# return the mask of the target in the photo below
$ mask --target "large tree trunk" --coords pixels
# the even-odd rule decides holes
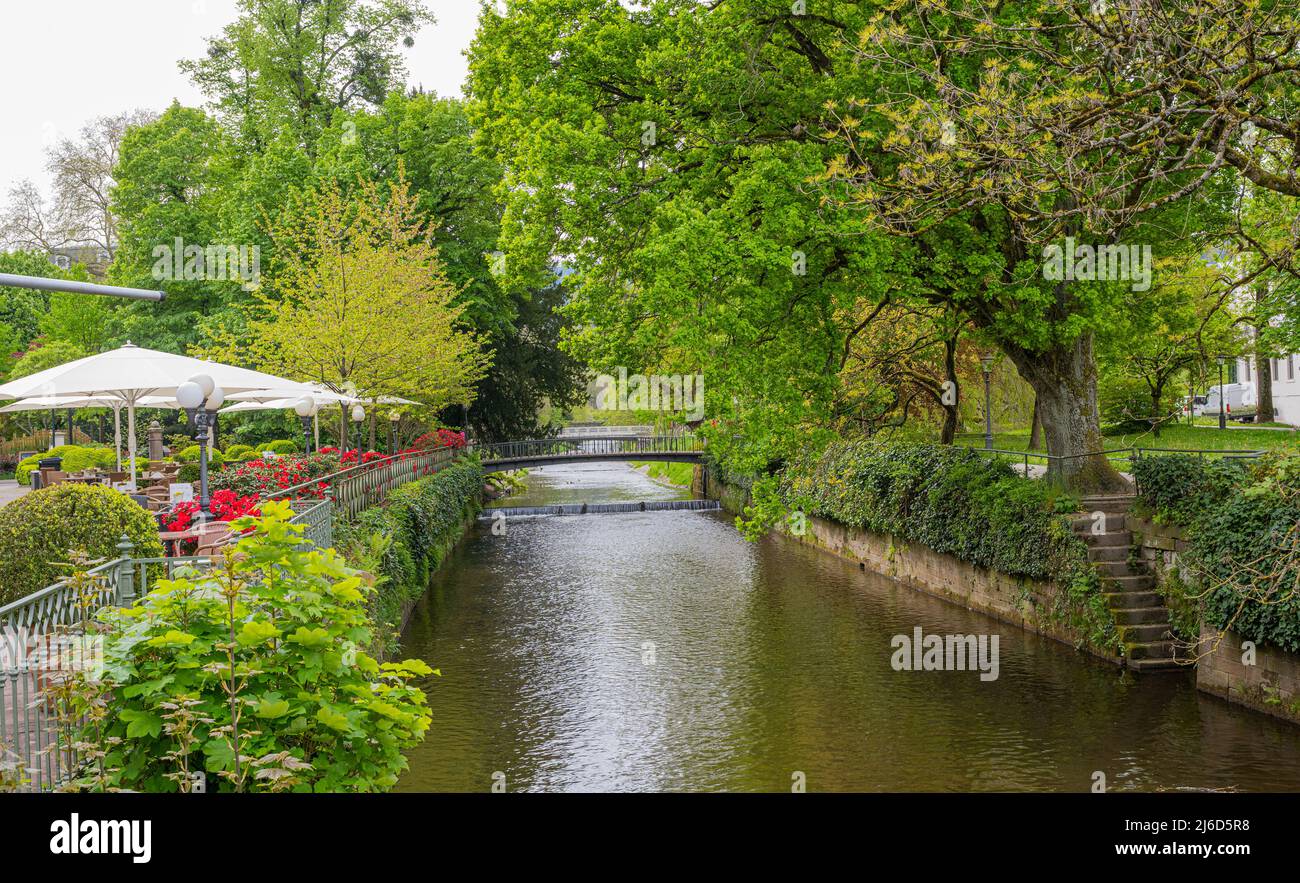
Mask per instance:
[[[1033,451],[1040,447],[1042,443],[1042,423],[1037,394],[1035,395],[1031,418],[1031,434],[1027,450]]]
[[[1257,408],[1254,422],[1259,423],[1272,422],[1274,413],[1272,378],[1272,360],[1266,352],[1261,340],[1261,329],[1256,327],[1255,361],[1258,379],[1257,386]]]
[[[1100,428],[1097,394],[1097,374],[1091,333],[1084,333],[1071,345],[1061,345],[1045,352],[1029,352],[1012,345],[1002,347],[1023,377],[1034,388],[1049,454],[1054,457],[1049,466],[1050,476],[1072,490],[1096,493],[1116,493],[1131,490],[1129,484],[1100,453],[1105,448]]]

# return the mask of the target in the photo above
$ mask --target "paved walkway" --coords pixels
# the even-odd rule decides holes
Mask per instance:
[[[0,480],[0,507],[24,495],[30,491],[30,487],[18,485],[13,479],[8,480]]]

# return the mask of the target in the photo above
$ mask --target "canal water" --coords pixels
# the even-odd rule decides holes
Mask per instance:
[[[408,626],[402,649],[443,672],[427,684],[434,721],[424,743],[411,753],[399,791],[489,791],[496,782],[509,791],[788,791],[801,780],[809,791],[1089,791],[1100,772],[1110,791],[1205,789],[1300,791],[1300,730],[1197,692],[1188,674],[1132,676],[1059,644],[922,594],[816,550],[776,538],[746,543],[723,512],[651,512],[512,520],[500,536],[482,521],[435,579]],[[509,506],[681,497],[623,464],[576,464],[533,471],[527,494],[514,496]],[[896,671],[891,665],[894,635],[911,635],[917,626],[926,634],[999,635],[999,676],[982,682],[977,671]]]

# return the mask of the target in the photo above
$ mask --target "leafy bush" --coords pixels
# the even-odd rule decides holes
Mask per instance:
[[[1096,570],[1088,562],[1086,545],[1058,513],[1058,491],[1048,484],[1018,477],[1007,463],[961,447],[868,441],[834,443],[820,455],[808,455],[791,465],[773,482],[755,484],[755,494],[762,508],[766,493],[775,493],[781,505],[853,527],[920,543],[934,550],[1006,574],[1040,580],[1053,579],[1064,588],[1052,615],[1059,621],[1068,622],[1085,641],[1103,649],[1114,648],[1114,622],[1105,607]]]
[[[1291,453],[1266,456],[1254,464],[1224,497],[1189,494],[1178,511],[1188,517],[1190,540],[1185,559],[1193,576],[1196,591],[1202,594],[1205,622],[1219,629],[1233,629],[1248,640],[1270,644],[1293,653],[1300,652],[1300,516],[1300,455]]]
[[[232,490],[241,495],[275,492],[303,484],[313,479],[323,478],[339,471],[340,465],[337,456],[322,454],[314,454],[309,457],[280,457],[270,460],[257,457],[224,469],[210,478],[210,486],[215,490]],[[304,496],[321,496],[324,486],[302,492]]]
[[[1121,374],[1104,373],[1098,385],[1098,400],[1101,422],[1116,432],[1131,432],[1149,430],[1152,425],[1152,418],[1163,417],[1164,413],[1154,415],[1150,390],[1146,383],[1140,379],[1125,376]]]
[[[136,557],[160,557],[163,553],[154,518],[144,509],[127,497],[106,487],[71,484],[61,484],[24,495],[0,509],[0,604],[8,603],[44,588],[69,574],[55,564],[69,561],[69,550],[83,551],[92,559],[118,558],[117,546],[124,534],[134,543]]]
[[[299,453],[301,449],[299,444],[288,440],[275,440],[263,445],[258,449],[262,452],[269,451],[278,454],[292,454]]]
[[[29,485],[31,472],[37,469],[40,460],[49,457],[58,456],[63,458],[61,470],[67,472],[79,471],[90,468],[110,469],[116,467],[116,455],[112,448],[63,445],[46,452],[30,456],[20,461],[16,470],[16,479],[19,484]]]
[[[175,458],[179,463],[199,463],[201,459],[201,446],[194,444],[180,451]],[[219,467],[226,461],[226,457],[218,450],[213,448],[208,450],[208,459],[209,467]]]
[[[1190,526],[1202,515],[1230,499],[1236,490],[1248,478],[1248,467],[1244,461],[1235,459],[1207,459],[1187,454],[1151,454],[1135,459],[1132,464],[1133,473],[1138,485],[1138,508],[1159,523]]]
[[[256,456],[258,453],[253,447],[243,444],[230,444],[224,452],[226,461],[246,459],[249,454]]]
[[[203,770],[218,777],[216,788],[227,791],[383,791],[391,787],[407,764],[402,752],[421,742],[430,722],[425,695],[412,679],[434,673],[418,659],[383,665],[364,651],[372,637],[365,610],[371,589],[365,575],[350,568],[334,550],[302,550],[302,527],[287,523],[292,514],[287,504],[267,503],[261,518],[240,519],[234,526],[254,531],[211,570],[160,582],[132,608],[103,610],[105,673],[97,696],[71,695],[72,713],[97,708],[75,738],[94,747],[82,783],[96,790],[187,791],[193,772]]]
[[[481,502],[484,475],[481,465],[473,459],[456,462],[429,476],[403,486],[390,493],[386,505],[365,510],[355,523],[340,527],[335,544],[354,563],[374,571],[380,578],[372,605],[372,617],[380,633],[380,646],[391,643],[400,627],[400,617],[405,604],[422,596],[430,578],[462,535],[464,522],[476,514]]]

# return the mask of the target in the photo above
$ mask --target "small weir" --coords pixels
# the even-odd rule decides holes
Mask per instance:
[[[497,518],[499,513],[507,517],[530,517],[659,511],[716,511],[722,507],[717,500],[670,500],[666,501],[615,502],[605,503],[583,503],[521,507],[496,507],[483,510],[479,520],[491,520]]]

